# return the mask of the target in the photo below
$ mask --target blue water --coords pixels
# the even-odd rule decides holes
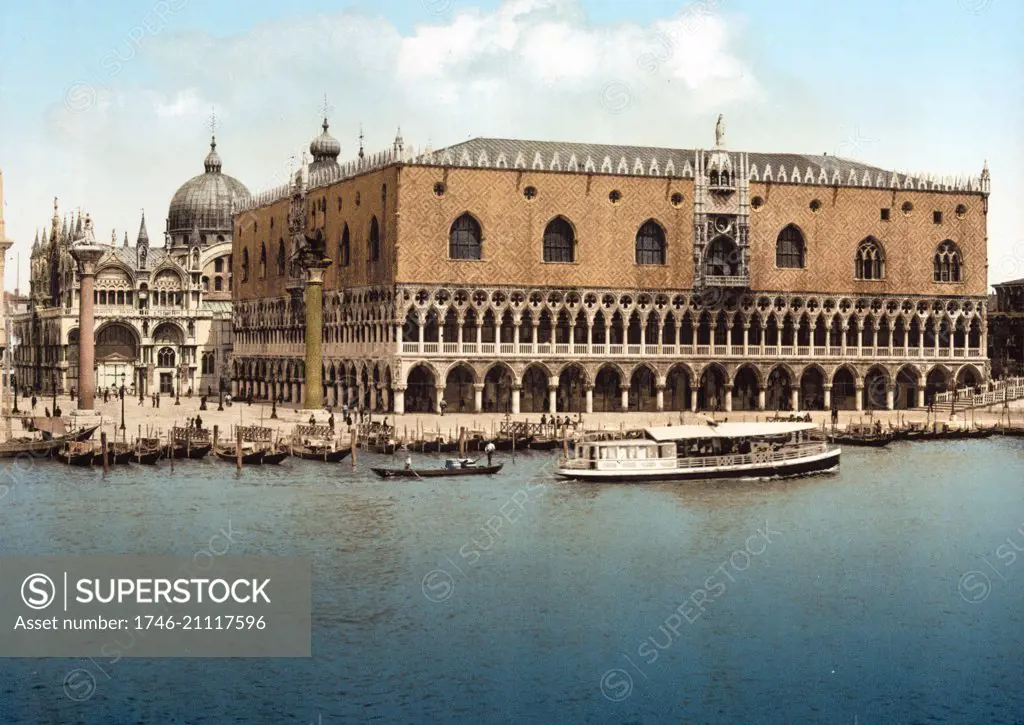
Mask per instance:
[[[888,450],[846,449],[840,473],[788,481],[604,486],[555,482],[547,454],[521,455],[495,478],[381,483],[367,474],[376,456],[360,455],[359,469],[291,461],[279,468],[235,470],[214,460],[148,469],[115,469],[105,482],[99,473],[42,462],[23,466],[0,487],[0,553],[8,555],[194,555],[219,534],[232,533],[228,555],[307,556],[313,560],[313,656],[308,659],[0,659],[0,723],[254,723],[331,725],[335,723],[821,723],[825,724],[1024,723],[1024,552],[1024,522],[1024,439],[893,445]]]

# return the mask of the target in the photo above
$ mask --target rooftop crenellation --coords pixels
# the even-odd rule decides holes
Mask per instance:
[[[825,154],[817,155],[728,151],[724,149],[685,149],[485,138],[475,138],[443,149],[417,149],[396,143],[391,148],[327,168],[311,169],[307,189],[314,190],[394,164],[491,169],[514,169],[531,171],[673,178],[694,178],[700,154],[724,154],[731,159],[734,168],[739,168],[741,158],[752,182],[762,182],[829,186],[989,194],[990,178],[987,163],[979,176],[933,174],[890,171],[854,160]],[[284,184],[257,193],[234,207],[235,213],[265,206],[287,198],[291,192],[291,184]]]

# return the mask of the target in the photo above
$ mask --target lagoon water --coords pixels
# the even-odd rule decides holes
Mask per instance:
[[[0,555],[195,555],[221,532],[232,532],[228,555],[310,556],[313,568],[313,657],[305,659],[0,659],[0,724],[247,723],[332,725],[336,723],[639,723],[888,725],[898,723],[1024,724],[1024,439],[896,445],[880,450],[847,448],[840,473],[786,481],[602,486],[554,481],[548,454],[518,455],[497,477],[399,482],[378,481],[367,470],[377,457],[361,454],[358,469],[297,461],[241,473],[215,460],[112,470],[109,477],[44,461],[21,467],[0,486]]]

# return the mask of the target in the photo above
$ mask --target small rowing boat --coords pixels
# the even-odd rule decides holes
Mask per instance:
[[[325,462],[339,462],[346,458],[350,453],[350,448],[340,448],[333,450],[328,445],[312,445],[292,444],[290,451],[292,456],[305,460],[309,460]]]
[[[487,466],[464,465],[466,466],[424,469],[406,468],[370,468],[374,473],[382,478],[424,478],[482,475],[488,475],[497,473],[502,469],[503,464]]]
[[[63,463],[75,466],[92,466],[93,458],[94,453],[92,444],[86,442],[68,441],[56,452],[56,458]]]

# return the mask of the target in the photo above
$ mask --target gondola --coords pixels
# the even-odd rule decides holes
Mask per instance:
[[[275,451],[267,450],[269,451],[264,451],[261,462],[262,465],[274,465],[279,464],[289,456],[289,451],[285,450],[279,450]]]
[[[79,431],[66,434],[55,439],[50,432],[45,430],[41,431],[42,441],[77,441],[79,442],[89,440],[100,425],[96,425],[91,427],[85,428]]]
[[[861,435],[853,434],[829,434],[828,438],[830,442],[842,445],[873,447],[883,447],[895,440],[895,436],[890,433],[884,433],[880,434]]]
[[[129,463],[134,457],[135,452],[132,446],[126,443],[108,442],[108,465],[121,465]],[[102,466],[103,464],[103,452],[101,448],[95,449],[92,464]]]
[[[399,443],[396,441],[389,441],[385,443],[369,443],[365,446],[369,452],[380,454],[390,455],[394,454],[399,447]]]
[[[253,450],[243,450],[242,455],[242,465],[258,465],[262,464],[264,456],[264,450]],[[215,451],[215,455],[221,460],[231,463],[237,463],[237,451],[232,447],[219,449]]]
[[[372,471],[381,478],[422,478],[445,477],[480,475],[487,475],[499,472],[503,468],[503,463],[489,466],[469,466],[458,468],[408,469],[383,468],[371,467]]]
[[[156,465],[158,460],[163,456],[163,447],[160,443],[159,438],[142,438],[137,441],[135,451],[132,460],[143,465]]]
[[[292,456],[305,460],[311,460],[325,462],[339,462],[348,456],[351,452],[350,448],[340,448],[332,451],[325,446],[316,446],[294,445],[289,449]]]
[[[176,443],[173,447],[169,444],[165,444],[162,449],[162,457],[169,458],[173,455],[174,459],[191,459],[196,460],[201,459],[208,455],[212,449],[212,444],[208,443],[200,443],[194,444],[190,447],[181,443]]]
[[[69,442],[80,442],[79,437],[84,440],[91,436],[98,426],[94,426],[76,434],[40,440],[29,440],[29,439],[10,441],[0,444],[0,458],[15,458],[26,453],[35,457],[49,457],[55,455],[59,449]]]
[[[63,463],[75,466],[91,466],[93,461],[94,452],[92,446],[84,442],[69,441],[59,448],[55,454],[57,459]]]

